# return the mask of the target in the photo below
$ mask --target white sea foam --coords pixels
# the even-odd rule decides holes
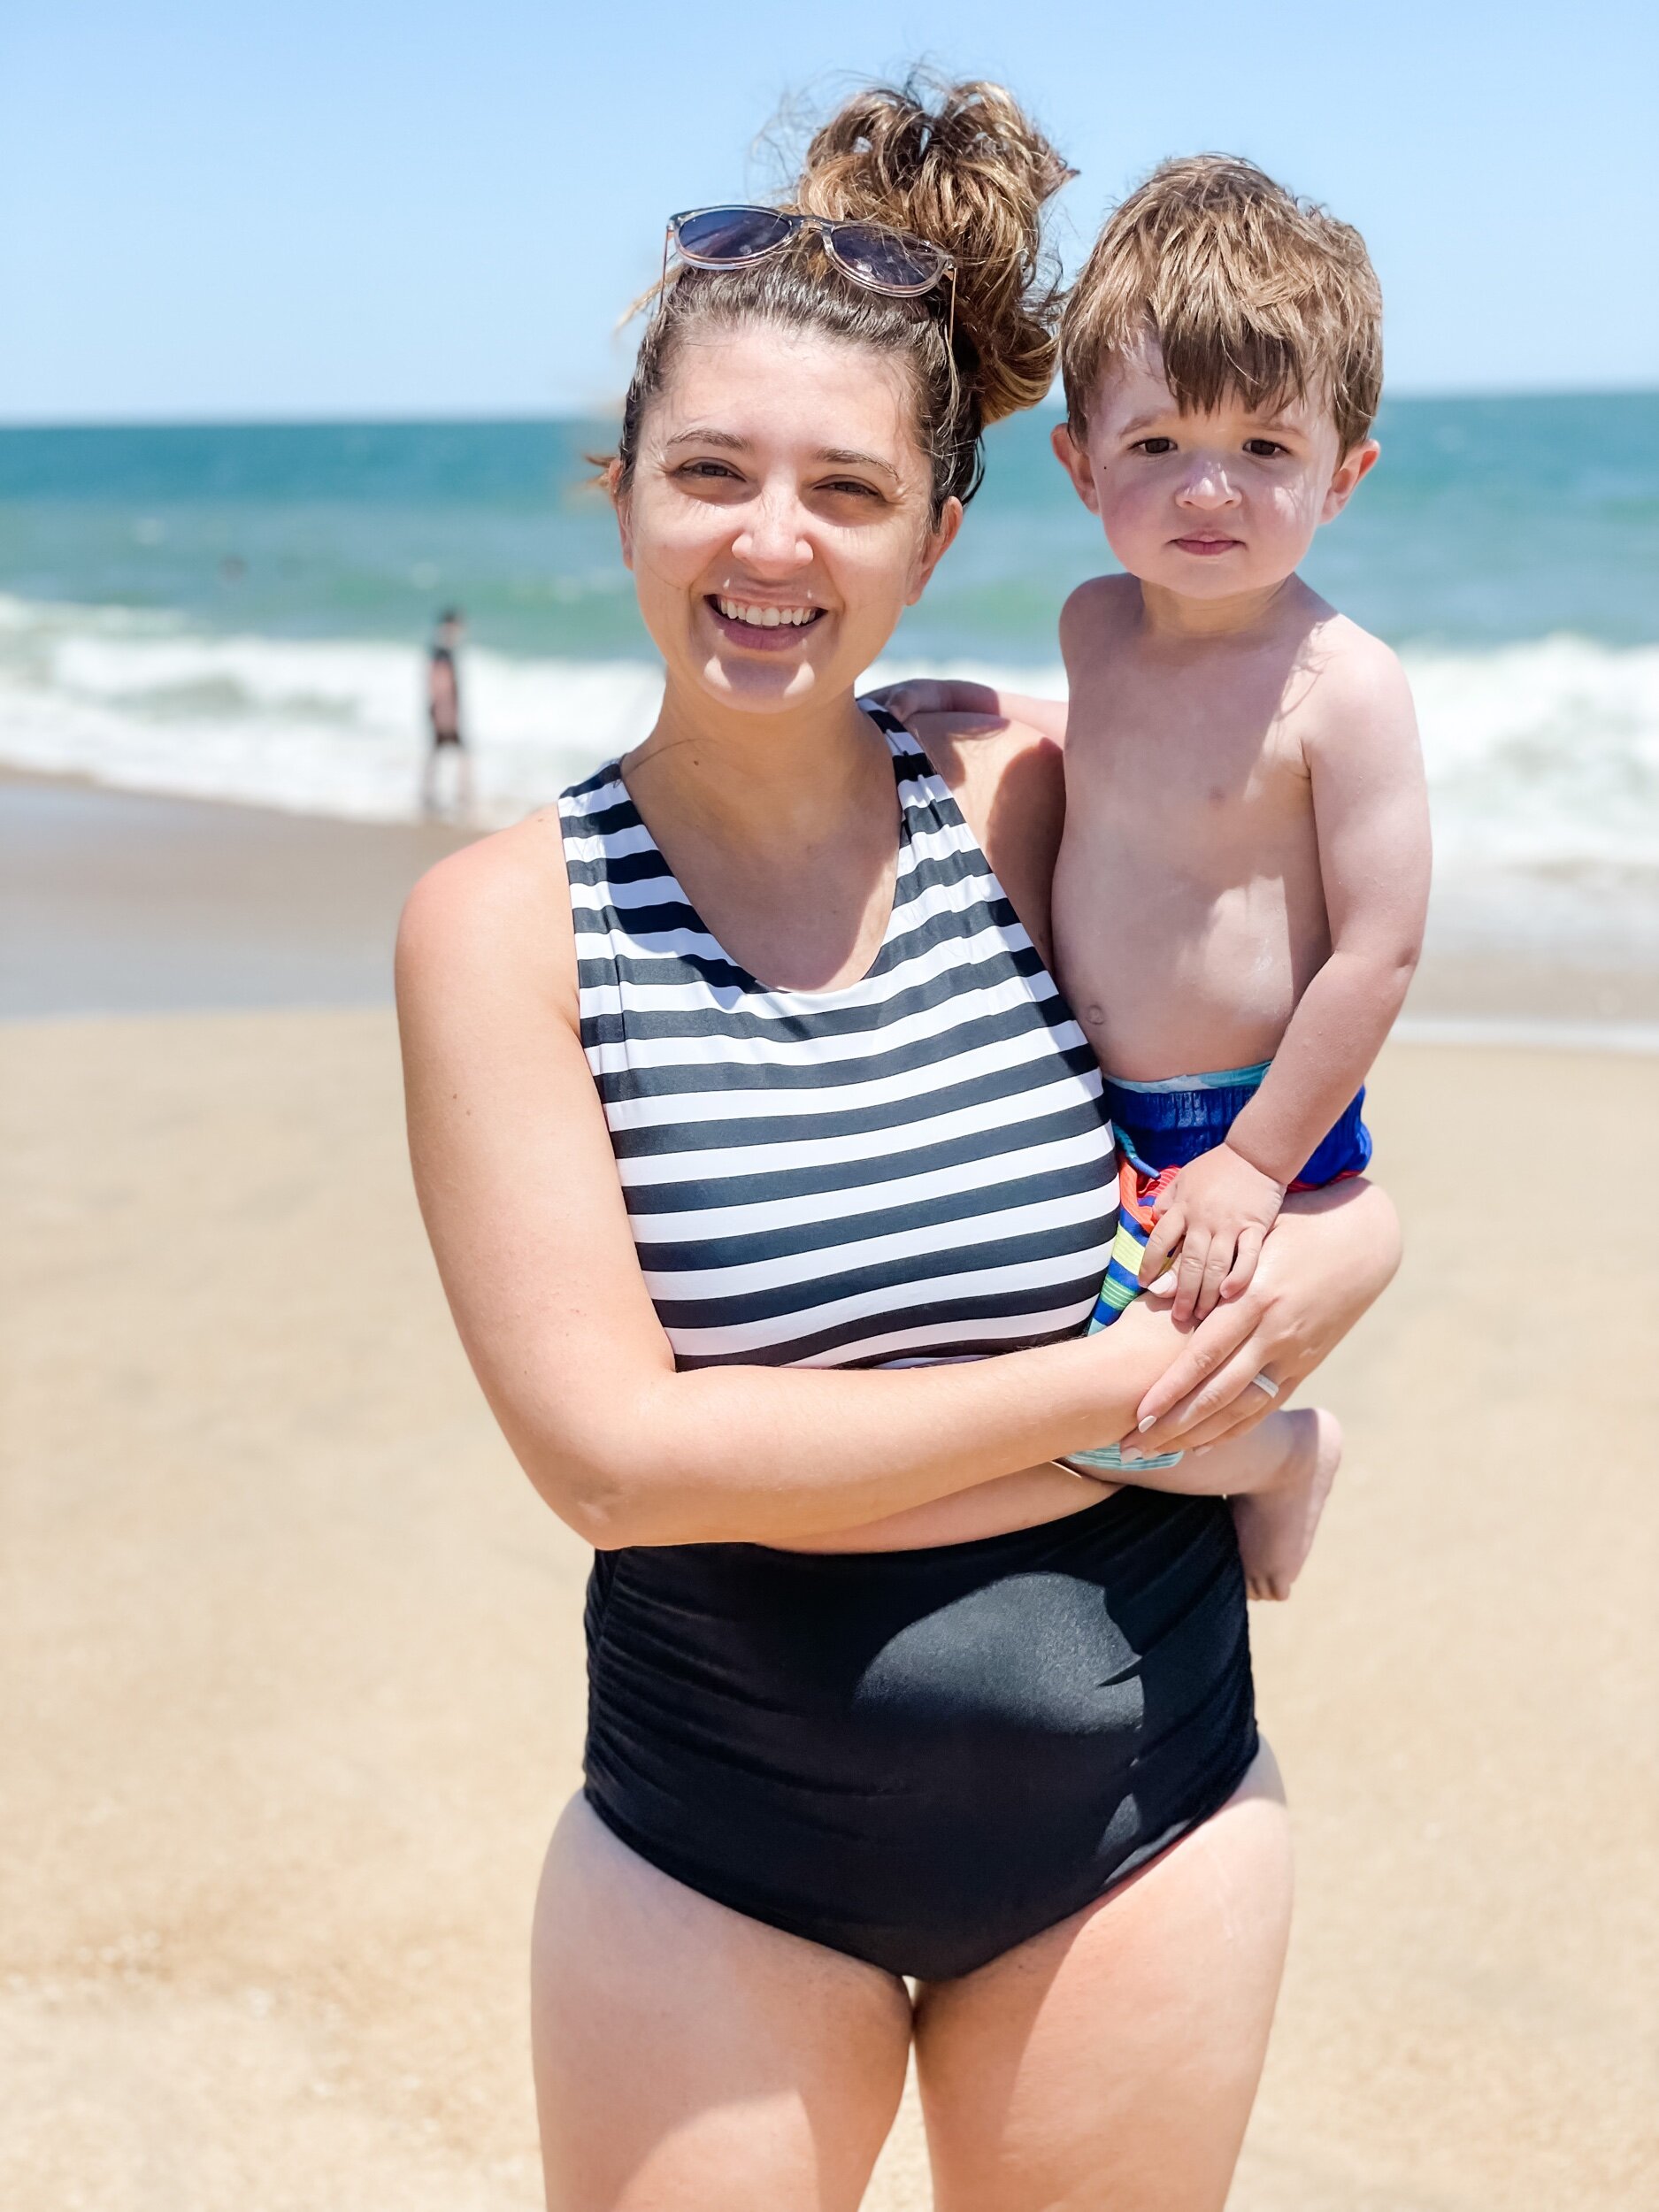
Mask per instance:
[[[110,785],[366,819],[400,820],[414,816],[424,725],[424,657],[417,649],[382,642],[202,635],[167,617],[0,599],[0,760],[14,766],[84,776]],[[475,734],[483,811],[495,823],[516,818],[648,729],[661,680],[642,664],[519,661],[469,650],[463,672],[467,723]]]
[[[423,733],[423,658],[418,649],[380,642],[205,635],[167,616],[0,598],[0,761],[123,786],[365,818],[401,819],[414,814]],[[1659,879],[1659,647],[1617,649],[1567,635],[1484,650],[1406,650],[1423,728],[1434,806],[1438,863],[1444,875],[1600,870]],[[658,672],[641,663],[518,659],[469,649],[463,675],[484,814],[494,823],[515,818],[646,733],[659,694]],[[1006,671],[956,663],[949,672],[1058,695],[1059,669]],[[926,672],[912,664],[873,671],[871,681]]]

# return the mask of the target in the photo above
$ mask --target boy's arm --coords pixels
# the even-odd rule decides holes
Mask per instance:
[[[1430,834],[1426,787],[1412,701],[1403,672],[1393,654],[1371,640],[1343,670],[1306,741],[1321,870],[1332,950],[1302,996],[1259,1091],[1234,1121],[1229,1147],[1276,1183],[1289,1183],[1355,1095],[1400,1010],[1420,952],[1429,887]]]
[[[1306,745],[1332,951],[1302,996],[1259,1090],[1236,1118],[1225,1141],[1185,1167],[1162,1202],[1140,1274],[1143,1285],[1158,1279],[1179,1245],[1175,1314],[1182,1325],[1245,1289],[1287,1187],[1353,1098],[1400,1010],[1420,949],[1429,884],[1430,840],[1426,790],[1410,691],[1393,654],[1369,639],[1328,689]]]

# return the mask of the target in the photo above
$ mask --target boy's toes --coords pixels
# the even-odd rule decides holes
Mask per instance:
[[[1291,1594],[1291,1584],[1286,1580],[1267,1574],[1251,1574],[1247,1577],[1247,1593],[1249,1600],[1260,1602],[1275,1602],[1286,1601]]]

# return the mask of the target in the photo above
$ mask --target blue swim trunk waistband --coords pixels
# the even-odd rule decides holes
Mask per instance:
[[[1186,1164],[1224,1141],[1234,1120],[1259,1087],[1271,1063],[1143,1083],[1105,1078],[1104,1100],[1119,1140],[1132,1162],[1142,1173],[1153,1175]],[[1363,1087],[1293,1181],[1303,1187],[1316,1187],[1363,1171],[1371,1158],[1371,1139],[1363,1119],[1364,1093]]]
[[[1144,1097],[1181,1094],[1196,1090],[1208,1091],[1240,1088],[1250,1091],[1259,1087],[1271,1066],[1271,1060],[1237,1068],[1147,1081],[1107,1078],[1107,1081],[1118,1091]]]

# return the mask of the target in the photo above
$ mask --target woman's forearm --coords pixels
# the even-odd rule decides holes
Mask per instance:
[[[497,1417],[534,1483],[561,1517],[598,1547],[713,1541],[788,1542],[854,1528],[1131,1432],[1148,1401],[1166,1397],[1165,1377],[1180,1379],[1182,1404],[1143,1439],[1148,1451],[1223,1433],[1253,1374],[1269,1367],[1287,1390],[1313,1370],[1386,1286],[1398,1261],[1397,1218],[1385,1194],[1362,1183],[1293,1199],[1249,1290],[1188,1334],[1178,1333],[1164,1302],[1140,1302],[1101,1335],[981,1360],[872,1372],[742,1366],[597,1378],[536,1414],[536,1392],[496,1403]]]
[[[650,1379],[622,1405],[610,1399],[587,1435],[564,1407],[554,1441],[503,1422],[531,1479],[561,1516],[597,1547],[720,1541],[777,1543],[833,1533],[943,1498],[1007,1473],[1121,1436],[1132,1428],[1137,1402],[1174,1356],[1180,1343],[1165,1312],[1138,1309],[1105,1334],[981,1360],[879,1371],[721,1367]]]

